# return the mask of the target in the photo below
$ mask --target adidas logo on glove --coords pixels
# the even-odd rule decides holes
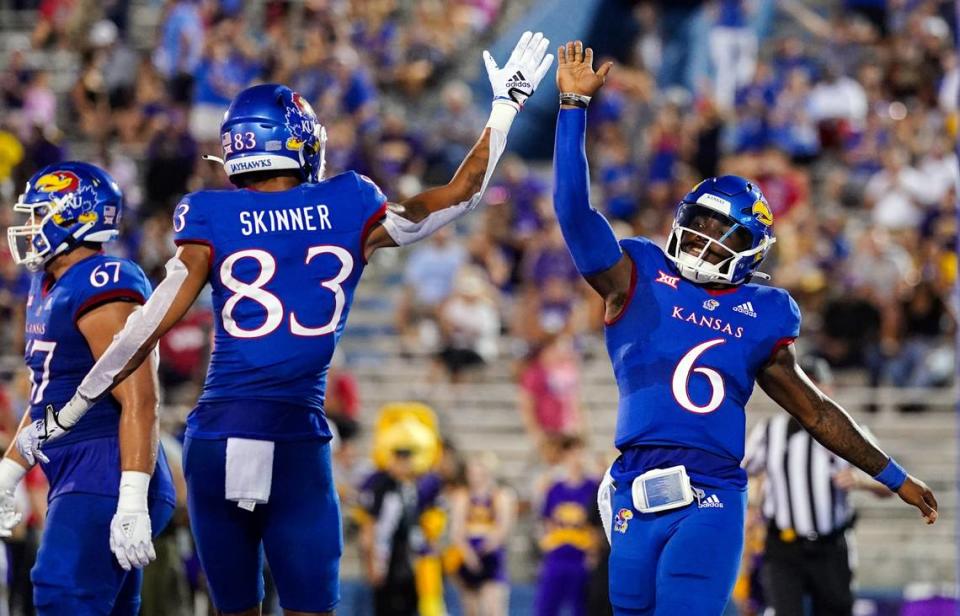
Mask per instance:
[[[532,84],[524,78],[522,72],[518,71],[504,85],[508,88],[519,88],[530,89],[532,88]]]

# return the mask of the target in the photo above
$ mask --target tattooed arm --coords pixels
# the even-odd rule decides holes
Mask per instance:
[[[450,181],[446,185],[428,190],[399,203],[389,203],[385,217],[368,235],[364,250],[367,259],[377,248],[410,244],[427,237],[477,206],[497,164],[505,149],[508,132],[515,117],[527,99],[532,95],[553,61],[553,54],[546,54],[550,42],[540,33],[524,32],[504,67],[500,68],[487,51],[483,55],[494,96],[491,114],[481,136]]]
[[[378,248],[397,246],[403,241],[405,235],[425,237],[477,205],[487,182],[496,164],[496,159],[491,166],[491,140],[494,136],[500,146],[495,158],[500,158],[506,139],[506,133],[488,125],[451,180],[445,185],[430,189],[401,202],[388,204],[387,217],[369,233],[365,249],[367,259]],[[412,242],[422,238],[414,237]]]
[[[870,441],[851,417],[835,402],[816,387],[799,366],[793,345],[788,345],[777,351],[771,362],[757,376],[757,383],[778,404],[797,419],[804,428],[825,447],[874,477],[880,475],[891,461],[890,457]],[[937,519],[937,502],[931,490],[920,480],[908,475],[896,491],[902,500],[918,508],[927,522],[931,524]]]

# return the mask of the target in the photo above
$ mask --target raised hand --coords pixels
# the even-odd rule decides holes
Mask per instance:
[[[487,50],[483,51],[483,57],[495,99],[509,102],[519,110],[536,89],[553,62],[554,56],[546,53],[550,43],[540,32],[534,34],[528,31],[523,34],[505,65],[501,69]]]
[[[558,49],[557,87],[561,93],[572,93],[590,97],[594,96],[604,83],[607,75],[613,66],[613,62],[606,62],[595,72],[593,68],[593,50],[589,48],[584,49],[582,41],[569,41]]]

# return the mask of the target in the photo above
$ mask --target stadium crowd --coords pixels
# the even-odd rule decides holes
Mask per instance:
[[[902,387],[946,386],[954,375],[957,194],[960,177],[955,151],[960,73],[946,3],[924,0],[831,3],[824,15],[795,0],[778,3],[775,29],[757,32],[750,7],[772,3],[719,0],[678,12],[639,2],[633,12],[637,35],[626,62],[619,62],[589,114],[594,200],[622,236],[640,234],[664,241],[678,199],[702,178],[728,172],[756,178],[774,210],[778,242],[766,270],[796,297],[804,313],[804,353],[820,356],[863,384]],[[486,110],[452,68],[489,41],[503,10],[500,0],[267,1],[250,10],[236,0],[165,0],[151,44],[133,40],[129,1],[19,0],[13,7],[39,12],[27,46],[8,50],[0,69],[0,196],[10,205],[32,173],[49,163],[81,155],[113,173],[128,200],[121,242],[109,249],[136,260],[156,281],[173,250],[171,214],[180,196],[193,190],[227,185],[224,173],[198,156],[219,151],[219,119],[234,93],[259,80],[287,83],[310,101],[327,130],[327,176],[351,168],[368,175],[396,201],[449,177],[478,134]],[[487,207],[470,219],[470,230],[444,231],[406,254],[394,326],[405,355],[434,358],[433,382],[480,379],[485,363],[515,361],[519,412],[545,463],[571,467],[586,425],[578,401],[584,339],[598,335],[602,309],[577,274],[553,217],[549,167],[513,156],[504,159],[486,196]],[[203,382],[211,323],[210,304],[202,302],[161,343],[161,377],[168,409],[188,409]],[[0,248],[0,351],[7,380],[0,387],[5,435],[10,436],[24,407],[28,375],[18,368],[27,277]],[[197,563],[189,558],[184,516],[162,544],[145,591],[144,613],[167,614],[199,584]],[[42,477],[34,477],[30,487],[35,513],[11,543],[11,596],[14,613],[27,613],[29,554],[43,519]],[[340,463],[354,466],[364,453],[349,450],[357,429],[358,392],[346,365],[333,377],[328,409],[343,437]],[[677,58],[676,48],[694,27],[674,28],[676,19],[708,24],[707,57]],[[38,52],[74,56],[77,70],[71,86],[57,89]],[[166,445],[175,451],[182,417],[171,411],[165,419]],[[346,481],[344,501],[361,504],[359,482]],[[481,462],[473,461],[471,482],[486,485]],[[0,208],[0,232],[13,222],[10,207]]]

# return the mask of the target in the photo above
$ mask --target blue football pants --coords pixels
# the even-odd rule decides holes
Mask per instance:
[[[333,482],[329,443],[321,440],[278,442],[275,447],[271,492],[268,503],[257,505],[251,512],[225,499],[226,439],[210,440],[186,438],[183,459],[188,491],[188,510],[199,559],[205,574],[213,603],[218,610],[225,612],[241,612],[262,603],[264,592],[262,571],[264,554],[269,562],[281,607],[293,611],[324,612],[333,610],[339,600],[339,562],[342,551],[342,533],[339,503]]]
[[[611,602],[616,616],[721,616],[736,582],[743,545],[746,491],[704,488],[705,496],[682,508],[656,513],[641,513],[633,508],[630,482],[617,482],[612,502],[614,521],[619,517],[627,523],[612,525],[609,585]]]
[[[110,524],[117,507],[117,497],[67,492],[56,497],[50,503],[36,563],[31,572],[36,612],[40,616],[134,616],[139,613],[142,570],[123,571],[109,548]],[[149,506],[152,530],[154,538],[164,529],[172,517],[174,506],[166,501],[151,500]]]

